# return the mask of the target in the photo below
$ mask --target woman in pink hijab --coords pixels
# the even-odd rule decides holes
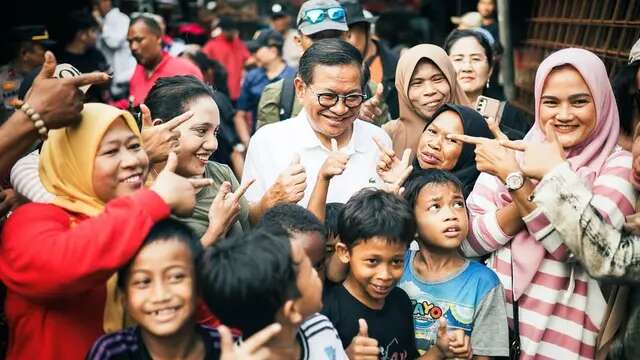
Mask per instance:
[[[478,169],[483,171],[467,201],[472,223],[470,236],[461,246],[467,256],[479,256],[490,254],[488,265],[498,273],[506,292],[508,316],[513,327],[513,300],[517,301],[521,350],[520,358],[581,359],[594,359],[596,339],[605,317],[606,302],[598,284],[572,256],[542,210],[536,207],[530,198],[538,180],[524,177],[520,169],[521,156],[503,147],[495,140],[452,136],[476,144],[476,161]],[[634,213],[635,193],[629,180],[631,169],[631,154],[616,146],[619,132],[618,112],[604,64],[596,55],[586,50],[573,48],[556,51],[540,64],[535,79],[535,124],[523,141],[528,142],[546,142],[549,132],[555,132],[553,139],[561,144],[571,169],[579,176],[593,194],[589,204],[607,221],[615,227],[621,228],[627,215]]]

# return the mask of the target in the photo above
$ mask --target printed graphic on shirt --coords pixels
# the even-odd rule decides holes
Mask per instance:
[[[335,347],[331,346],[327,346],[324,350],[326,357],[329,360],[336,360],[336,351]]]
[[[446,319],[448,329],[463,329],[469,337],[473,328],[474,307],[471,305],[463,304],[451,301],[453,299],[441,299],[429,293],[419,289],[413,282],[404,282],[398,285],[408,293],[418,296],[410,296],[413,309],[413,314],[417,349],[422,353],[436,343],[439,324],[438,321],[442,316]]]
[[[408,360],[408,353],[405,349],[401,348],[398,338],[394,338],[385,346],[380,346],[380,360]]]

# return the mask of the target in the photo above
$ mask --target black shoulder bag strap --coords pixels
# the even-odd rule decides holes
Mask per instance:
[[[511,265],[512,299],[513,321],[513,329],[510,329],[509,334],[509,359],[514,360],[518,360],[521,352],[520,347],[521,347],[519,333],[519,308],[518,303],[515,299],[513,277],[514,279],[513,255],[513,251],[511,247]]]
[[[282,121],[290,118],[292,113],[295,98],[295,94],[294,77],[284,77],[280,96],[280,100],[279,104],[280,106],[280,114],[279,112],[280,121]]]

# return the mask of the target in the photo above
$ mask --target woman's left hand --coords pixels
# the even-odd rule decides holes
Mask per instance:
[[[520,167],[516,160],[514,151],[502,146],[499,141],[508,141],[508,138],[501,131],[495,121],[488,119],[487,122],[490,129],[494,135],[495,139],[484,138],[458,134],[448,134],[447,138],[460,141],[467,143],[476,145],[475,149],[476,159],[476,166],[479,171],[488,173],[499,178],[504,182],[507,176],[511,173],[520,171]]]
[[[544,143],[530,143],[522,141],[518,141],[500,140],[501,145],[510,149],[523,152],[522,171],[528,177],[536,179],[540,179],[558,165],[565,161],[564,151],[562,146],[554,129],[552,122],[550,120],[545,127],[546,136],[548,141]]]

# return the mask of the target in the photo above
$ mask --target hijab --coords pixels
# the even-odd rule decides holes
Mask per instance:
[[[129,112],[102,103],[86,103],[81,114],[82,119],[78,125],[49,131],[48,140],[44,141],[40,157],[39,170],[41,180],[47,190],[55,196],[52,203],[70,212],[95,217],[103,211],[105,205],[103,201],[98,198],[93,188],[93,169],[96,156],[100,143],[111,124],[118,119],[124,119],[131,131],[141,139],[141,135],[134,118]],[[120,293],[117,289],[117,275],[113,275],[106,284],[107,293],[103,318],[103,327],[106,332],[116,331],[123,327],[125,314],[120,299]]]
[[[590,89],[595,106],[596,114],[596,124],[590,135],[580,144],[565,150],[565,155],[572,168],[588,187],[592,186],[608,158],[616,147],[619,133],[619,119],[617,107],[604,63],[593,53],[584,49],[568,48],[553,53],[541,63],[537,71],[535,81],[535,124],[525,137],[523,141],[532,142],[546,142],[546,137],[539,116],[539,111],[543,87],[548,76],[555,68],[565,65],[571,65],[578,71]],[[511,246],[514,272],[513,277],[514,298],[517,300],[528,287],[545,256],[545,248],[525,229],[515,236]],[[503,186],[500,190],[499,197],[506,199],[512,198]],[[522,162],[522,155],[517,153],[517,161]]]
[[[469,101],[463,90],[458,83],[456,71],[445,51],[440,47],[430,44],[422,44],[413,47],[404,52],[400,58],[396,70],[396,78],[395,82],[398,94],[400,117],[384,126],[384,128],[389,134],[393,142],[393,148],[396,154],[400,154],[407,148],[413,149],[411,154],[415,154],[419,139],[426,124],[431,119],[425,119],[418,114],[409,99],[408,94],[410,82],[416,68],[422,59],[427,59],[437,66],[445,77],[450,87],[450,95],[446,102],[469,106]]]
[[[52,203],[69,211],[92,217],[98,215],[103,209],[105,205],[94,192],[92,179],[94,163],[100,143],[107,130],[116,119],[123,118],[134,134],[141,136],[133,116],[128,112],[108,105],[97,103],[86,103],[81,114],[82,119],[77,126],[61,128],[49,131],[48,140],[44,142],[40,156],[39,171],[41,179],[47,191],[55,196]]]
[[[476,111],[468,107],[449,103],[445,103],[435,112],[432,118],[424,128],[426,130],[427,126],[440,115],[447,111],[454,111],[460,117],[463,128],[463,134],[476,137],[494,138],[492,133],[483,117]],[[462,150],[454,167],[449,171],[455,175],[463,183],[463,191],[465,198],[469,195],[480,173],[476,167],[475,152],[475,144],[463,143]],[[423,171],[416,157],[413,164],[413,171],[416,173]]]

